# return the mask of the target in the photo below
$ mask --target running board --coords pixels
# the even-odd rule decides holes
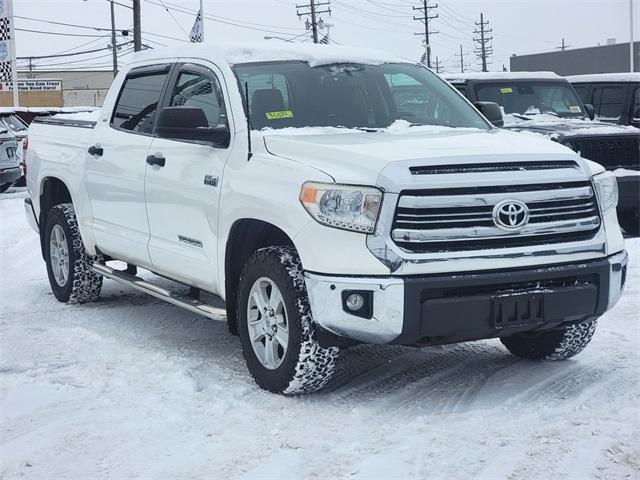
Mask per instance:
[[[192,298],[186,295],[177,294],[159,286],[150,283],[125,271],[116,270],[106,265],[99,263],[94,263],[92,269],[98,274],[148,294],[182,308],[217,321],[227,321],[227,314],[225,309],[213,306]]]

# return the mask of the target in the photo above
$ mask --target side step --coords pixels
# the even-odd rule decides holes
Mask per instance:
[[[227,314],[225,309],[219,308],[202,302],[186,295],[180,295],[146,281],[125,271],[116,270],[106,265],[99,263],[93,263],[93,270],[98,274],[148,294],[177,306],[217,321],[227,321]]]

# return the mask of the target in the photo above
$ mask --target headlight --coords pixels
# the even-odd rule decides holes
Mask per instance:
[[[302,204],[312,217],[320,223],[331,227],[365,233],[373,233],[374,231],[383,195],[381,191],[373,187],[355,186],[306,182],[302,188],[300,198]]]
[[[593,182],[595,186],[596,192],[602,213],[605,214],[616,208],[618,203],[618,186],[616,177],[610,172],[604,172],[604,173],[593,176]]]

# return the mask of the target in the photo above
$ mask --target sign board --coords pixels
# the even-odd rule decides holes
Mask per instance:
[[[47,91],[62,91],[62,80],[42,80],[34,79],[24,80],[22,79],[17,81],[18,87],[18,91],[22,92]],[[0,82],[0,91],[8,91],[13,89],[12,82],[4,82]]]

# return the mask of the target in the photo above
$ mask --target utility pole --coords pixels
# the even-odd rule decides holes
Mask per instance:
[[[29,73],[28,74],[28,78],[34,78],[33,73],[33,58],[31,57],[29,57],[28,62],[28,69]]]
[[[142,50],[141,25],[141,0],[132,0],[133,6],[133,15],[134,47],[134,51],[138,51]]]
[[[327,13],[331,16],[330,1],[326,1],[322,2],[317,0],[309,0],[310,4],[300,5],[296,5],[297,14],[299,18],[307,15],[312,20],[306,19],[306,26],[307,30],[311,30],[313,35],[313,42],[316,44],[320,43],[319,35],[318,32],[321,19],[318,17],[322,14]],[[323,7],[327,7],[325,10],[318,10]]]
[[[438,75],[444,71],[444,68],[441,61],[440,63],[440,61],[438,56],[436,56],[435,65],[435,70]]]
[[[565,38],[562,38],[561,46],[557,47],[556,48],[564,52],[566,49],[570,47],[570,45],[567,45],[565,42]]]
[[[110,2],[111,26],[111,43],[112,53],[113,71],[113,75],[115,79],[118,73],[118,66],[117,49],[116,38],[115,15],[115,10],[114,1],[112,0]]]
[[[459,54],[453,54],[457,57],[460,57],[460,73],[464,73],[465,71],[465,67],[468,65],[464,62],[464,58],[466,54],[463,51],[463,47],[461,43],[460,45]]]
[[[475,35],[479,35],[479,37],[474,37],[474,41],[480,45],[476,49],[476,55],[481,59],[482,69],[483,72],[487,72],[487,59],[493,52],[490,42],[494,39],[488,34],[492,33],[492,29],[485,28],[489,25],[489,22],[484,20],[483,12],[480,16],[480,22],[474,22],[477,28],[474,32]]]
[[[435,31],[430,31],[429,24],[434,19],[438,18],[438,14],[430,15],[430,12],[438,8],[437,4],[433,5],[429,5],[429,0],[422,0],[423,6],[419,7],[413,7],[413,11],[419,11],[424,15],[419,17],[413,16],[414,21],[420,21],[424,23],[424,32],[417,33],[414,35],[424,36],[425,47],[426,51],[426,63],[427,67],[431,68],[431,56],[430,35],[439,33]]]

